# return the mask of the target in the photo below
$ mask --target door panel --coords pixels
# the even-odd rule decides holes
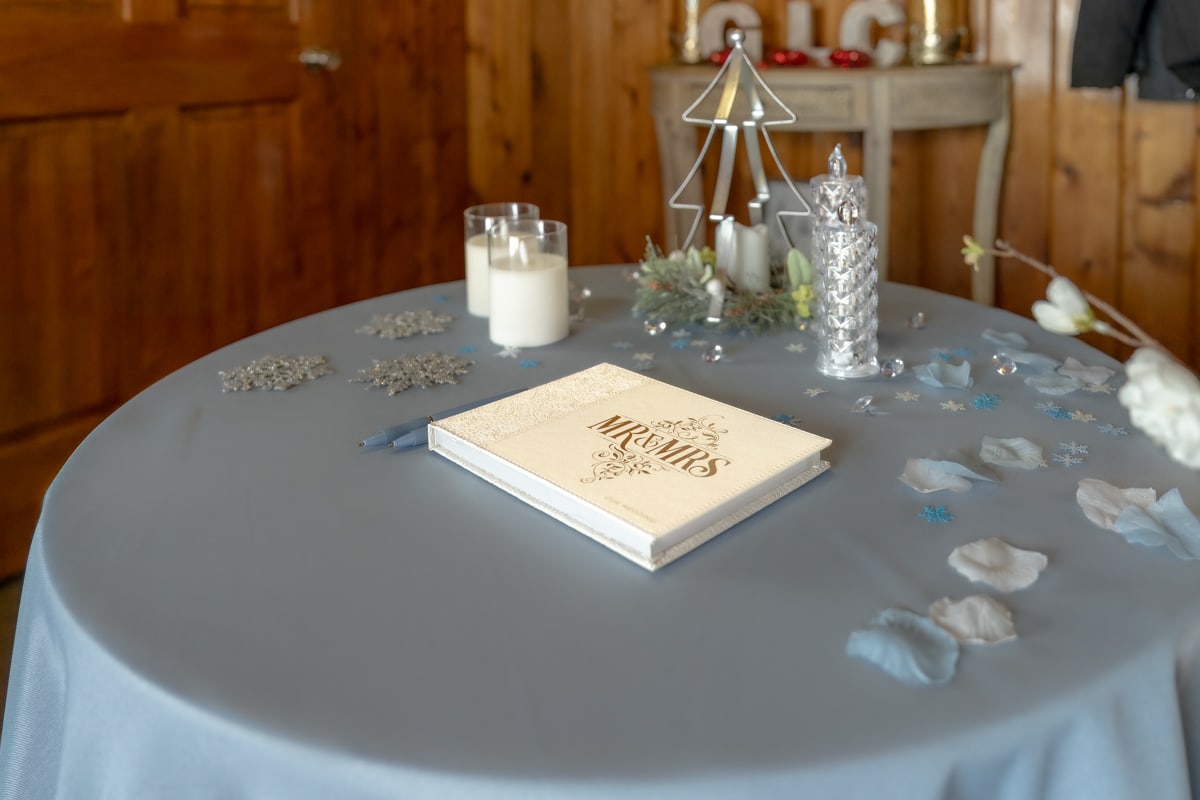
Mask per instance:
[[[268,326],[333,305],[337,298],[334,185],[346,150],[336,74],[306,72],[296,59],[303,46],[333,42],[337,4],[273,0],[123,0],[104,2],[0,2],[0,375],[0,575],[21,568],[34,521],[31,512],[67,448],[101,416],[160,376],[214,348]]]

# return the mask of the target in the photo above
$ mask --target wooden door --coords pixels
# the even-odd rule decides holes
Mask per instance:
[[[338,196],[346,110],[339,101],[338,71],[308,71],[297,60],[304,47],[340,48],[349,25],[338,0],[0,0],[0,576],[21,569],[43,491],[59,465],[85,434],[119,403],[176,367],[214,348],[263,328],[334,304],[338,298]]]

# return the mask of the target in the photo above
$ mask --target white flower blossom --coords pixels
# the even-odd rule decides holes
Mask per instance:
[[[1069,279],[1059,276],[1052,279],[1047,288],[1047,300],[1034,302],[1032,309],[1033,314],[1040,326],[1051,332],[1068,335],[1075,335],[1099,328],[1102,323],[1098,323],[1088,301],[1083,294]]]
[[[1200,379],[1181,364],[1156,348],[1142,347],[1135,351],[1126,366],[1127,382],[1118,393],[1119,400],[1129,411],[1132,423],[1165,448],[1173,459],[1193,469],[1200,469]]]

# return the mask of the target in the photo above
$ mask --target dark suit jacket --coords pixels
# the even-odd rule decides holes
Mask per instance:
[[[1193,99],[1200,90],[1200,0],[1081,0],[1072,55],[1071,86],[1076,87],[1111,87],[1120,85],[1128,74],[1139,74],[1139,96],[1150,99]]]

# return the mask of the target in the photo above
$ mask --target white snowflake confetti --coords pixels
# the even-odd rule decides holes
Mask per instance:
[[[690,346],[694,348],[707,346],[709,341],[702,339],[694,339],[690,341]]]
[[[895,393],[895,399],[897,399],[906,402],[912,402],[917,400],[921,397],[919,393],[908,391],[903,391]]]
[[[357,378],[352,378],[350,382],[370,384],[367,388],[385,388],[389,397],[414,387],[427,388],[436,385],[451,383],[456,384],[474,362],[457,356],[432,352],[398,359],[374,360],[371,368],[359,370]]]
[[[617,349],[624,350],[628,350],[632,348],[632,343],[628,341],[618,341],[613,343],[613,347]]]
[[[217,373],[222,380],[222,392],[260,390],[283,391],[303,383],[332,373],[326,357],[308,355],[292,356],[267,355],[248,364]]]
[[[1115,437],[1128,435],[1128,430],[1123,426],[1117,426],[1110,424],[1104,424],[1099,427],[1100,432],[1106,435]]]
[[[519,347],[507,346],[496,353],[496,357],[507,358],[511,358],[515,359],[519,357],[521,350]]]
[[[811,398],[818,396],[827,392],[827,390],[823,388],[809,388],[804,390],[804,394]]]
[[[955,412],[966,411],[966,404],[951,400],[940,403],[940,407],[944,410]]]
[[[633,354],[633,360],[639,362],[649,362],[654,360],[656,354],[648,352],[641,352]]]
[[[1088,455],[1089,446],[1081,444],[1075,441],[1069,442],[1060,442],[1057,449],[1060,451],[1068,452],[1074,455]]]
[[[1108,384],[1084,384],[1082,388],[1085,391],[1095,393],[1110,394],[1115,391],[1115,387]]]
[[[676,339],[687,338],[691,335],[689,330],[685,329],[676,329],[671,332],[671,336]]]
[[[1075,422],[1094,422],[1097,418],[1092,414],[1078,410],[1070,411],[1070,419]]]
[[[801,342],[797,342],[788,344],[786,348],[788,352],[797,353],[805,353],[807,350],[807,345]]]
[[[447,330],[447,324],[454,319],[451,315],[427,310],[417,310],[373,315],[367,324],[356,329],[357,333],[376,336],[392,340],[414,336],[442,333]]]
[[[1051,460],[1068,467],[1074,466],[1084,463],[1082,458],[1069,452],[1057,452],[1051,458]]]

